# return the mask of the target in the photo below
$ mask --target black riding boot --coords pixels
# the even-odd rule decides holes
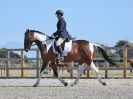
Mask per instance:
[[[62,47],[60,46],[57,47],[58,53],[58,57],[57,58],[59,62],[59,60],[63,61],[64,60]]]

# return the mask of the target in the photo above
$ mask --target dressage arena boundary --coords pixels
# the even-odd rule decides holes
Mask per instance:
[[[37,78],[39,76],[39,72],[41,65],[41,61],[40,54],[38,49],[32,49],[30,50],[36,52],[36,58],[25,58],[24,51],[24,49],[0,49],[0,51],[5,51],[7,54],[7,58],[0,58],[0,62],[4,62],[4,66],[2,65],[0,65],[0,71],[1,73],[0,78]],[[123,60],[123,65],[119,68],[113,67],[109,67],[109,64],[102,58],[97,58],[95,59],[97,67],[98,61],[105,61],[105,65],[104,67],[100,67],[100,70],[104,70],[105,73],[104,78],[108,78],[109,77],[108,75],[108,71],[110,70],[114,71],[112,70],[122,70],[123,72],[122,78],[123,76],[123,78],[127,78],[127,70],[133,70],[133,68],[128,66],[128,64],[127,60],[132,59],[133,59],[133,57],[127,57],[127,50],[129,49],[133,49],[133,47],[109,47],[105,49],[110,50],[119,50],[121,49],[123,53],[123,58],[119,59],[114,59],[114,61],[121,60]],[[36,76],[34,77],[25,77],[24,72],[24,70],[35,70],[36,72]],[[25,60],[28,60],[26,59],[31,60],[36,60],[36,67],[29,67],[25,66]],[[21,72],[21,76],[19,77],[11,77],[9,71],[12,70],[20,70]],[[10,52],[12,51],[16,51],[20,52],[20,58],[11,58],[10,56]],[[69,71],[70,70],[71,70],[70,73],[70,78],[73,78],[73,70],[74,70],[77,68],[74,66],[78,64],[73,62],[70,65]],[[11,65],[11,61],[15,61],[13,60],[17,61],[16,60],[20,61],[20,67],[12,67]],[[85,69],[87,70],[87,76],[85,77],[89,78],[90,76],[90,72],[91,68],[89,67]],[[6,76],[1,76],[3,73],[4,71],[5,75]],[[63,69],[61,68],[63,67],[59,67],[59,69]],[[68,69],[69,68],[62,68],[64,69]],[[49,69],[51,68],[46,68]]]

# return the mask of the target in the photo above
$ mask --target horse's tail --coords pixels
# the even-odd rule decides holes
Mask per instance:
[[[108,55],[105,49],[101,46],[97,44],[93,44],[98,50],[102,55],[106,61],[113,65],[114,67],[115,65],[118,69],[120,67],[115,63],[113,61]]]

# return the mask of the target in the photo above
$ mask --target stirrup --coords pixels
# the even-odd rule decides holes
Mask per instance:
[[[62,61],[64,61],[64,59],[63,55],[60,55],[59,59]]]
[[[60,57],[60,59],[63,63],[64,60],[64,57]]]
[[[60,64],[64,61],[64,57],[57,57],[57,60],[56,60],[58,64]]]
[[[57,64],[61,64],[62,62],[62,61],[57,59]]]
[[[56,63],[59,64],[61,64],[63,61],[60,59],[56,59]]]
[[[58,57],[57,60],[64,61],[64,57]]]

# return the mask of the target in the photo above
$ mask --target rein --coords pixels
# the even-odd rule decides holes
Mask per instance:
[[[45,41],[50,40],[50,36],[49,36],[46,34],[39,31],[34,30],[29,30],[33,32],[34,32],[45,35],[49,38],[47,39],[45,39],[47,40]],[[38,45],[36,44],[32,44],[31,46]]]
[[[42,32],[34,30],[30,30],[30,32],[34,32],[45,35],[49,38],[51,37],[46,34]]]
[[[30,46],[34,46],[38,44],[33,44]],[[49,40],[51,39],[48,39],[45,41]]]
[[[36,44],[32,44],[31,46],[38,45]]]

